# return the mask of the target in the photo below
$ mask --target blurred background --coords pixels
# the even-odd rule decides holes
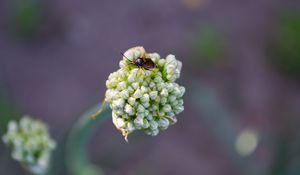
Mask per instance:
[[[105,81],[110,73],[118,69],[118,62],[121,58],[119,52],[141,44],[149,52],[158,52],[163,58],[168,54],[175,54],[183,63],[182,75],[178,82],[186,87],[185,104],[185,111],[178,116],[178,123],[155,137],[150,137],[140,133],[133,134],[128,145],[109,120],[96,130],[87,149],[93,162],[109,175],[181,175],[185,174],[192,175],[204,174],[211,175],[300,175],[300,1],[290,0],[158,0],[147,1],[135,0],[130,1],[90,0],[83,1],[73,0],[0,0],[0,135],[4,134],[8,120],[20,118],[24,114],[29,114],[48,123],[52,135],[62,148],[69,130],[81,114],[91,106],[102,101],[105,90]],[[8,175],[27,174],[10,156],[9,152],[1,141],[0,146],[0,171]],[[59,151],[61,161],[55,163],[56,175],[66,174],[63,151],[60,147]]]

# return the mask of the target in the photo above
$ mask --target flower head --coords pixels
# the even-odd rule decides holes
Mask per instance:
[[[43,122],[34,120],[26,116],[21,119],[19,123],[15,121],[10,121],[8,125],[8,130],[6,134],[2,138],[4,142],[11,150],[13,159],[17,160],[23,165],[30,171],[36,174],[41,174],[47,171],[51,154],[51,152],[55,147],[55,142],[51,139],[49,135],[47,126]]]
[[[155,53],[147,53],[143,47],[134,47],[125,52],[123,59],[119,62],[120,69],[110,74],[106,83],[107,90],[105,97],[105,101],[109,102],[112,109],[112,119],[114,124],[122,133],[126,140],[129,134],[136,130],[143,130],[146,134],[154,136],[158,134],[159,131],[167,129],[169,125],[176,123],[177,119],[175,116],[184,110],[183,103],[183,96],[185,92],[185,88],[177,84],[175,80],[180,77],[182,63],[176,59],[174,55],[168,55],[165,59],[161,58],[159,54]],[[157,67],[152,69],[147,69],[137,66],[131,63],[138,58],[150,58]]]

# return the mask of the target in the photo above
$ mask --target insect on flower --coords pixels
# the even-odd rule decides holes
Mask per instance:
[[[107,89],[105,93],[105,98],[100,109],[91,117],[95,118],[101,114],[105,103],[109,103],[112,113],[112,122],[121,133],[126,141],[128,141],[128,136],[135,131],[141,130],[148,135],[155,136],[161,131],[165,130],[178,121],[176,116],[184,110],[183,96],[185,92],[185,88],[177,83],[176,81],[180,76],[182,66],[182,62],[177,60],[175,56],[170,54],[163,58],[162,59],[158,53],[147,53],[143,47],[138,46],[129,49],[124,53],[121,52],[122,58],[119,63],[119,69],[111,73],[108,77],[106,84]]]
[[[139,67],[139,68],[143,68],[147,70],[151,70],[152,69],[157,68],[157,66],[150,58],[140,57],[139,57],[133,61],[128,58],[124,55],[125,54],[121,52],[121,56],[122,55],[132,64]]]

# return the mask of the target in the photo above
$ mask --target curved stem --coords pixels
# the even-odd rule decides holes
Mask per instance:
[[[94,119],[90,117],[97,112],[101,105],[99,104],[92,108],[82,115],[72,128],[69,134],[66,145],[66,164],[69,172],[73,175],[98,175],[103,174],[100,169],[90,163],[87,151],[87,146],[91,136],[95,128],[101,124],[107,119],[109,118],[111,113],[110,109],[107,104],[104,107],[102,113],[97,115],[101,115]]]

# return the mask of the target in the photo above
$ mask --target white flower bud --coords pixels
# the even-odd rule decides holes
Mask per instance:
[[[142,113],[146,110],[145,109],[142,105],[138,105],[137,112]]]
[[[162,97],[158,96],[153,100],[157,103],[161,103],[161,98]]]
[[[127,124],[128,132],[130,133],[134,131],[135,130],[135,126],[134,126],[133,122],[128,122]]]
[[[106,96],[105,99],[106,101],[110,101],[114,100],[118,93],[117,91],[113,90],[109,90],[111,89],[107,90],[105,96]]]
[[[169,74],[166,76],[167,79],[171,81],[175,81],[175,77]]]
[[[177,106],[178,105],[178,101],[176,100],[172,101],[170,101],[172,106]]]
[[[166,64],[170,64],[168,63],[174,64],[172,63],[177,63],[177,61],[174,55],[170,54],[166,57]]]
[[[167,102],[167,98],[166,97],[162,97],[160,101],[161,106],[162,105],[165,105]]]
[[[152,120],[151,119],[150,124],[151,129],[157,129],[159,125],[158,124],[156,121]]]
[[[166,86],[166,90],[167,88],[168,92],[172,92],[174,88],[174,87],[173,83],[168,83]]]
[[[122,59],[127,61],[128,58],[129,60],[132,61],[135,59],[135,53],[133,51],[129,50],[125,52],[123,57],[124,58]]]
[[[127,87],[126,82],[123,81],[119,83],[117,87],[117,90],[121,91],[122,90],[126,89],[127,88],[126,85]]]
[[[185,92],[185,88],[182,86],[178,89],[180,89],[180,92],[179,97],[182,97],[183,96]]]
[[[141,99],[142,102],[149,102],[150,98],[148,94],[144,94]]]
[[[159,121],[159,127],[164,130],[165,129],[167,129],[170,123],[168,119],[164,118],[161,118]]]
[[[155,82],[150,82],[149,85],[150,88],[154,88],[156,86]]]
[[[124,109],[126,113],[130,115],[131,116],[135,114],[135,110],[133,109],[131,105],[127,104],[125,105],[125,109]]]
[[[148,88],[144,87],[146,86],[141,86],[141,91],[143,94],[148,92]]]
[[[142,84],[144,87],[147,87],[148,85],[147,81],[143,81]]]
[[[165,84],[161,82],[159,83],[158,83],[156,87],[157,87],[157,90],[163,90],[161,89],[165,88]]]
[[[131,77],[133,81],[131,82],[133,82],[137,75],[138,71],[138,70],[136,67],[134,70],[133,68],[129,74],[128,78],[128,82],[130,82],[129,77]]]
[[[158,116],[159,115],[157,111],[153,111],[152,114],[152,115],[154,118]]]
[[[145,110],[144,113],[145,116],[148,116],[149,115],[149,111],[147,110]]]
[[[162,110],[160,111],[159,112],[159,116],[161,117],[165,116],[165,112]]]
[[[157,98],[158,94],[158,92],[156,91],[151,91],[149,94],[150,98],[153,100],[155,100]]]
[[[141,104],[146,108],[147,108],[151,105],[150,104],[149,102],[145,102]]]
[[[145,129],[149,127],[150,125],[148,121],[144,118],[143,121],[143,128]]]
[[[128,99],[128,103],[133,106],[135,105],[136,101],[137,100],[133,97],[129,97]]]
[[[123,79],[126,78],[127,75],[126,74],[127,71],[126,71],[122,69],[118,70],[120,71],[116,71],[118,72],[118,77],[119,79]]]
[[[133,48],[134,50],[133,54],[134,52],[134,58],[136,58],[144,56],[146,53],[144,48],[142,47],[137,47]]]
[[[166,97],[168,96],[168,90],[164,88],[164,90],[163,88],[160,94],[161,96]]]
[[[126,123],[125,122],[122,118],[118,118],[117,121],[117,125],[120,129],[121,128],[125,127]]]
[[[175,81],[180,76],[180,72],[182,67],[182,63],[176,59],[174,55],[168,55],[166,59],[162,59],[157,53],[146,53],[143,47],[135,47],[125,52],[124,55],[128,58],[123,57],[119,64],[121,68],[117,71],[110,74],[106,84],[107,88],[105,100],[110,103],[113,115],[113,122],[118,129],[121,130],[123,135],[127,138],[128,134],[136,130],[142,130],[146,133],[153,136],[158,134],[160,130],[166,129],[170,124],[174,124],[177,120],[175,114],[181,113],[184,108],[182,98],[185,92],[184,87],[178,85]],[[151,59],[157,68],[147,69],[132,64],[132,63],[126,59],[133,61],[140,57],[142,57]]]
[[[160,55],[157,53],[153,53],[151,54],[147,54],[147,57],[152,59],[153,62],[157,62],[160,58]]]
[[[173,115],[171,116],[166,116],[166,118],[168,118],[171,124],[173,124],[177,122],[177,118]]]
[[[55,141],[51,139],[47,127],[43,122],[34,120],[25,115],[18,123],[14,121],[9,122],[8,129],[7,133],[3,136],[3,140],[6,145],[12,150],[11,154],[13,159],[20,161],[24,167],[34,174],[43,174],[47,172],[51,156],[51,153],[56,146]]]
[[[121,98],[126,99],[130,98],[129,97],[129,93],[127,89],[126,89],[120,92],[120,94]]]
[[[184,103],[182,99],[178,100],[178,105],[182,106]]]
[[[171,95],[168,97],[168,101],[172,103],[173,102],[176,100],[176,96],[175,95]]]
[[[151,113],[150,115],[150,111],[148,115],[146,115],[147,120],[152,121],[153,119],[153,117]]]
[[[130,85],[127,89],[130,94],[134,93],[135,90],[134,90]]]
[[[167,73],[169,74],[174,73],[175,69],[176,69],[175,65],[169,65],[166,69]]]
[[[134,92],[133,97],[137,99],[137,98],[141,98],[143,94],[142,93],[140,89],[138,89]]]
[[[151,134],[149,135],[153,136],[156,136],[159,132],[159,130],[157,129],[153,129],[152,131],[151,129]]]
[[[175,96],[180,97],[181,93],[181,91],[179,87],[175,87],[173,91],[174,95],[177,95]]]
[[[144,113],[136,113],[136,117],[139,118],[144,118],[145,117]]]
[[[17,126],[18,127],[16,122],[14,121],[10,121],[8,125],[8,130],[9,132],[13,132],[17,130]]]
[[[127,67],[126,61],[125,60],[121,60],[119,63],[120,68],[122,69],[126,69]]]
[[[138,116],[135,120],[134,118],[134,123],[136,128],[142,128],[144,124],[144,119],[139,117]]]
[[[158,105],[153,105],[153,107],[152,105],[150,109],[152,109],[152,111],[157,111],[158,109]]]
[[[163,67],[165,63],[165,59],[161,59],[158,61],[158,65],[162,67],[162,65]]]
[[[124,110],[117,108],[113,108],[115,111],[116,115],[121,116],[123,116],[125,114]]]
[[[175,113],[177,114],[181,113],[184,109],[184,107],[182,106],[176,106],[174,110]]]
[[[124,99],[120,98],[121,99],[114,100],[112,103],[113,108],[123,108],[125,103]]]
[[[143,83],[144,80],[143,77],[139,76],[138,78],[137,76],[137,81],[139,84]]]
[[[159,83],[163,81],[162,77],[158,76],[156,77],[155,77],[154,81],[155,83]]]
[[[129,75],[127,81],[128,79],[128,83],[133,83],[135,80],[135,74],[131,74]]]
[[[164,112],[168,113],[166,112],[171,112],[172,111],[172,107],[168,104],[167,104],[163,106],[163,107]]]
[[[112,80],[107,80],[106,83],[107,88],[113,88],[117,86],[118,82],[116,79],[110,79]]]
[[[131,86],[134,88],[132,89],[136,89],[135,90],[139,88],[139,83],[138,82],[134,82],[134,84],[133,82]]]

